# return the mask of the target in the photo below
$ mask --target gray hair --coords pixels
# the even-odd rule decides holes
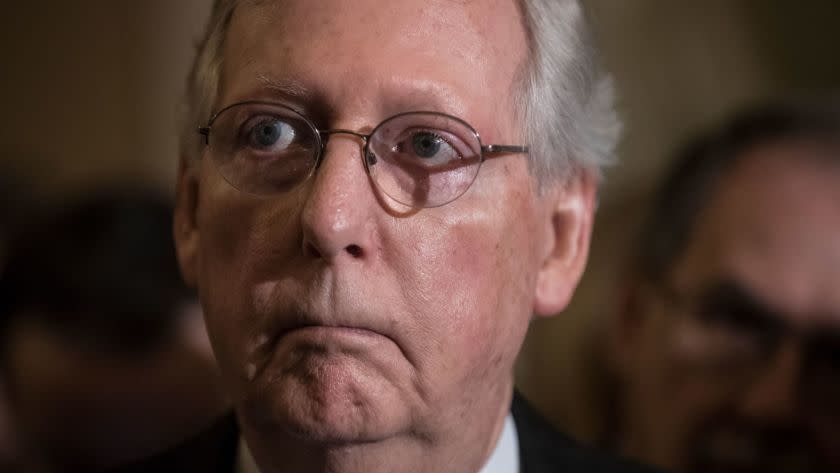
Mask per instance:
[[[529,55],[520,73],[516,99],[517,115],[523,125],[523,135],[531,150],[531,170],[541,184],[565,177],[570,171],[585,170],[599,175],[602,168],[614,162],[614,152],[622,127],[614,109],[612,81],[601,67],[597,50],[579,0],[520,0],[529,42]],[[184,158],[194,160],[200,155],[202,144],[195,129],[210,117],[216,102],[220,82],[223,48],[226,34],[238,0],[215,0],[205,37],[201,40],[188,80],[181,140],[181,153]]]

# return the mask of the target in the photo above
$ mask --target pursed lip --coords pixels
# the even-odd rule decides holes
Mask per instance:
[[[400,343],[399,334],[394,324],[382,317],[373,317],[361,312],[348,312],[340,316],[329,313],[324,314],[295,309],[275,313],[255,336],[253,347],[248,355],[249,379],[257,378],[281,352],[285,352],[294,345],[284,343],[285,340],[307,344],[312,348],[319,347],[330,352],[332,347],[342,351],[347,348],[352,351],[373,349],[382,356],[386,351],[374,348],[381,343],[390,344],[413,366],[416,362]],[[301,338],[292,340],[297,332]]]
[[[277,338],[280,339],[287,335],[303,332],[322,333],[326,334],[331,333],[346,335],[365,336],[381,336],[383,335],[370,329],[355,326],[345,325],[311,324],[306,324],[289,328],[278,333]]]
[[[367,351],[372,345],[371,340],[389,338],[376,331],[360,327],[341,324],[296,323],[279,328],[270,336],[264,334],[259,337],[254,347],[247,356],[246,376],[249,381],[262,377],[262,373],[275,361],[281,358],[286,358],[291,353],[297,353],[292,356],[300,356],[303,352],[298,349],[308,347],[307,351],[314,349],[318,353],[343,352],[363,350]],[[290,340],[291,345],[283,342],[292,338],[297,340]]]
[[[274,324],[269,331],[270,345],[275,345],[280,341],[290,335],[296,334],[329,335],[352,337],[383,337],[393,340],[390,336],[375,323],[371,323],[374,318],[361,315],[329,316],[320,316],[302,311],[295,311],[289,314],[274,319]]]

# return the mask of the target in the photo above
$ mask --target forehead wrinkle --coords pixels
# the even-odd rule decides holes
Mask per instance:
[[[349,57],[341,43],[352,44],[360,34],[389,41],[398,49],[403,44],[416,53],[415,74],[369,75],[370,93],[354,93],[354,100],[385,117],[407,110],[430,110],[452,114],[470,123],[487,139],[502,134],[498,116],[512,113],[512,88],[521,60],[512,53],[526,52],[525,31],[521,32],[523,47],[493,40],[496,30],[514,27],[521,29],[521,13],[515,2],[499,1],[478,8],[467,2],[452,0],[433,0],[431,4],[410,3],[380,5],[373,2],[334,2],[318,10],[306,10],[307,4],[303,2],[242,0],[249,10],[237,12],[239,27],[236,42],[245,48],[237,53],[239,66],[228,68],[228,73],[239,78],[229,83],[243,93],[242,86],[254,82],[255,60],[267,60],[259,85],[294,98],[302,97],[307,88],[311,92],[322,92],[322,98],[333,104],[352,92],[331,86],[336,77],[320,77],[312,71],[296,70],[295,58],[290,49],[304,47],[308,58],[334,63],[339,62],[358,71],[374,58]],[[423,61],[434,61],[443,54],[456,64],[460,61],[464,65],[441,80],[422,80]],[[492,110],[479,117],[470,115],[467,104]],[[346,27],[357,18],[366,18],[364,28]],[[455,34],[455,39],[451,45],[437,39]],[[274,43],[270,49],[266,47],[264,35],[270,35]],[[396,10],[395,14],[373,14],[384,9]],[[363,96],[378,98],[381,103],[365,100]],[[500,13],[488,15],[486,6]],[[396,37],[392,33],[396,27],[403,33]],[[305,33],[314,40],[300,41]],[[383,42],[382,48],[393,49]]]
[[[359,2],[346,1],[321,9],[329,13],[309,13],[294,8],[296,2],[275,0],[240,0],[252,10],[259,12],[257,16],[264,24],[283,17],[294,17],[301,21],[292,22],[292,28],[308,31],[313,25],[322,30],[320,36],[335,40],[341,36],[348,40],[360,35],[386,36],[392,33],[395,27],[402,26],[400,41],[414,45],[423,45],[422,40],[438,38],[444,32],[457,31],[461,38],[447,48],[446,53],[455,55],[465,62],[465,66],[472,66],[480,62],[482,57],[492,53],[497,56],[503,56],[507,45],[492,41],[495,32],[506,27],[511,15],[522,17],[516,2],[498,1],[479,9],[470,7],[470,2],[454,0],[432,0],[428,2],[417,2],[414,14],[403,14],[413,19],[406,25],[394,25],[392,21],[385,22],[381,20],[390,19],[387,14],[376,15],[386,7],[377,5],[375,9],[371,8],[365,9],[360,7]],[[499,14],[487,15],[483,13],[488,9],[501,10],[500,3],[511,3],[509,15]],[[364,28],[347,28],[347,22],[364,19]],[[456,10],[445,7],[453,5],[464,7]],[[478,45],[478,48],[465,48],[466,44]],[[282,4],[290,8],[281,9]],[[518,20],[515,24],[522,26]]]
[[[430,111],[450,114],[469,122],[468,111],[461,94],[446,85],[436,81],[420,79],[410,81],[398,80],[382,80],[370,84],[370,88],[376,90],[376,95],[382,100],[375,109],[381,120],[396,114],[411,111]],[[306,80],[299,80],[293,77],[278,76],[271,73],[256,73],[253,86],[249,85],[233,99],[237,101],[266,99],[277,99],[294,102],[288,105],[298,108],[300,112],[325,112],[330,118],[338,114],[334,104],[341,103],[341,97],[332,97],[316,86],[309,86]]]

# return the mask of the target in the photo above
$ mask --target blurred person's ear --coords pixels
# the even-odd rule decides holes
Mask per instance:
[[[654,297],[654,287],[632,271],[622,277],[617,294],[615,312],[607,319],[607,331],[606,356],[610,369],[620,375],[634,372],[637,366],[641,351],[646,340],[645,333],[650,329],[646,327],[652,316],[651,312],[652,308],[651,302]]]
[[[195,287],[197,282],[198,265],[199,233],[196,216],[199,194],[198,175],[197,164],[189,162],[189,158],[182,158],[179,166],[176,190],[176,200],[174,214],[173,231],[179,265],[185,282],[191,287]]]
[[[541,241],[545,242],[542,265],[537,276],[534,313],[544,317],[555,315],[566,308],[582,275],[587,262],[596,202],[597,184],[597,176],[590,172],[582,171],[575,174],[568,179],[546,191],[546,198],[550,205],[544,228],[545,236]]]

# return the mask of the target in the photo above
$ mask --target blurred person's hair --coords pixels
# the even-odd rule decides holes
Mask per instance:
[[[7,262],[0,270],[0,344],[4,340],[8,327],[20,317],[33,317],[80,346],[124,354],[141,353],[156,346],[170,334],[176,310],[193,296],[180,278],[171,230],[172,210],[167,200],[150,193],[119,193],[99,194],[70,205],[55,213],[40,217],[23,231],[11,244]]]
[[[12,197],[12,185],[8,176],[4,173],[0,171],[0,245],[5,237],[11,222],[14,209],[13,205],[11,205]]]
[[[35,195],[29,187],[32,180],[31,176],[21,170],[8,155],[0,155],[0,245],[5,245],[22,226],[27,217],[33,210]]]
[[[687,245],[697,218],[712,196],[723,177],[749,150],[760,146],[803,141],[830,146],[840,146],[840,101],[825,100],[821,102],[807,101],[768,103],[748,108],[735,115],[721,127],[700,136],[679,150],[674,157],[673,163],[654,199],[651,211],[641,231],[633,268],[641,276],[652,282],[661,282]],[[840,153],[828,153],[830,157],[840,163]]]
[[[517,116],[522,124],[523,137],[530,148],[532,174],[542,183],[564,178],[570,171],[585,170],[599,174],[602,168],[612,163],[621,127],[614,105],[612,80],[601,67],[595,45],[579,0],[519,0],[527,34],[529,51],[525,63],[520,65],[519,76],[514,95]],[[225,38],[237,5],[246,0],[215,0],[208,26],[202,39],[188,79],[181,135],[181,156],[194,163],[200,155],[203,143],[199,138],[196,127],[207,122],[218,103]]]

